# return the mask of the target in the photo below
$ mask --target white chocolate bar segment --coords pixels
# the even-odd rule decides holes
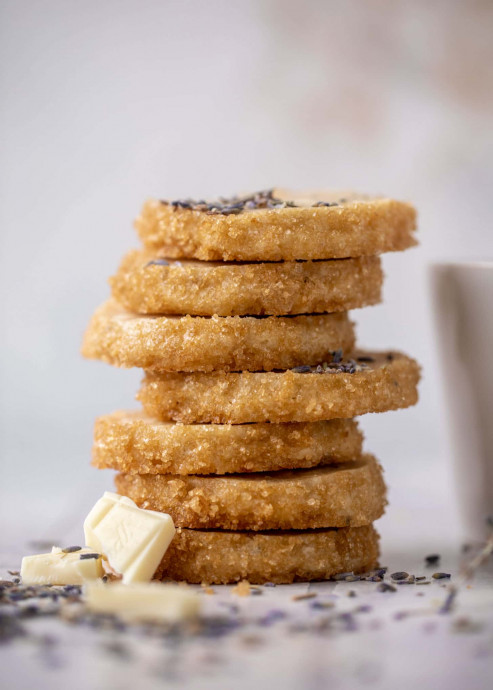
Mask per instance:
[[[51,553],[27,556],[22,559],[21,572],[22,583],[26,585],[41,585],[45,584],[54,585],[80,585],[92,580],[96,580],[103,577],[104,573],[101,554],[95,553],[94,549],[86,548],[71,552],[66,552],[54,546]]]
[[[108,561],[111,568],[122,575],[123,583],[146,582],[151,580],[175,533],[174,523],[171,517],[164,513],[141,509],[129,498],[110,492],[106,492],[89,513],[84,523],[85,541],[91,548],[99,550]]]
[[[102,498],[98,500],[84,521],[84,531],[86,544],[90,544],[100,552],[102,552],[101,545],[98,541],[93,529],[94,525],[98,525],[108,512],[118,503],[124,503],[134,505],[136,504],[130,499],[112,492],[105,492]]]
[[[88,584],[84,590],[86,604],[89,610],[96,613],[114,614],[126,621],[148,621],[174,623],[190,620],[198,615],[200,608],[200,600],[197,594],[190,589],[180,586],[157,583],[136,583],[128,585],[115,582],[110,584],[92,583]]]

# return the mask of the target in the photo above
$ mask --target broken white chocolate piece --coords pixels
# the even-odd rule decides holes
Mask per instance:
[[[141,509],[129,498],[110,492],[106,492],[95,505],[84,522],[85,541],[88,546],[102,553],[113,570],[122,575],[123,583],[146,582],[151,580],[175,533],[174,523],[171,517],[164,513]]]
[[[28,585],[42,584],[59,585],[78,585],[103,577],[102,555],[89,548],[83,548],[75,550],[63,550],[54,546],[51,553],[32,555],[23,558],[20,572],[23,584]]]
[[[139,583],[127,585],[119,583],[104,584],[100,583],[90,583],[84,588],[85,600],[88,609],[94,613],[113,614],[128,622],[146,621],[174,623],[190,620],[198,615],[201,603],[199,597],[193,590],[179,586],[154,582],[152,583]]]

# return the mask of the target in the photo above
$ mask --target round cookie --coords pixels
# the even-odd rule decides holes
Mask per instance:
[[[420,376],[419,364],[404,354],[392,352],[385,353],[361,352],[355,354],[355,359],[338,361],[316,367],[302,366],[287,371],[226,373],[221,372],[185,374],[181,373],[147,374],[137,395],[147,413],[165,421],[173,420],[185,423],[202,423],[241,424],[249,422],[310,422],[340,418],[348,418],[371,412],[380,412],[407,407],[418,402],[417,386]]]
[[[98,468],[108,468],[131,474],[218,474],[272,471],[283,469],[302,468],[352,461],[360,457],[363,437],[354,420],[336,420],[311,423],[223,425],[200,424],[188,425],[164,422],[148,417],[140,411],[130,412],[118,412],[97,418],[95,425],[92,465]]]
[[[250,261],[266,261],[328,259],[364,256],[405,249],[415,245],[416,211],[410,204],[385,198],[370,198],[351,193],[317,192],[299,194],[283,190],[275,189],[245,197],[208,203],[200,201],[187,200],[170,202],[151,200],[146,203],[136,221],[137,232],[147,248],[164,256],[176,258],[194,258],[203,260]]]
[[[386,503],[386,491],[381,469],[373,456],[365,455],[360,460],[338,466],[301,470],[288,470],[279,472],[221,476],[196,476],[119,474],[115,478],[115,484],[118,492],[131,498],[142,508],[171,514],[176,527],[236,530],[279,530],[327,528],[369,525],[383,514]]]
[[[273,583],[280,584],[296,581],[326,580],[341,572],[364,572],[377,566],[379,554],[379,537],[373,526],[340,529],[275,532],[247,532],[215,531],[178,529],[154,577],[163,580],[170,579],[192,583],[227,584],[246,579],[253,584]]]
[[[133,314],[121,308],[115,300],[109,300],[96,311],[84,336],[82,353],[85,357],[102,360],[116,366],[127,367],[139,367],[152,371],[188,371],[209,372],[215,370],[227,371],[284,369],[302,364],[318,362],[332,350],[350,351],[354,344],[354,328],[346,313],[284,317],[239,317],[145,316]]]
[[[280,315],[336,312],[375,304],[381,301],[381,290],[383,279],[380,259],[376,256],[329,261],[258,263],[228,263],[191,260],[176,261],[160,259],[149,253],[135,250],[125,256],[116,275],[109,279],[113,295],[126,309],[143,314],[176,314],[233,316],[238,315]]]

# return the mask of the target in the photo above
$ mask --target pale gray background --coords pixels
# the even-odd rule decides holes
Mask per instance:
[[[94,416],[131,405],[141,374],[82,360],[78,353],[82,332],[94,308],[109,294],[105,279],[116,269],[121,255],[137,242],[131,223],[145,197],[208,196],[278,185],[296,187],[348,187],[412,200],[419,207],[420,249],[385,257],[386,283],[384,305],[355,313],[363,345],[402,348],[416,356],[424,366],[420,405],[412,410],[364,419],[368,446],[382,459],[391,488],[392,507],[382,522],[383,536],[435,543],[456,533],[458,526],[447,446],[426,274],[430,259],[493,257],[492,216],[493,2],[335,2],[263,0],[245,2],[217,1],[2,0],[0,7],[1,179],[0,201],[2,308],[1,373],[1,509],[5,524],[29,529],[29,535],[55,537],[60,525],[85,513],[112,477],[88,467]]]

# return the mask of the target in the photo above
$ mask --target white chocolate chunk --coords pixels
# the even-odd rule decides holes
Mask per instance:
[[[123,576],[123,583],[146,582],[151,580],[175,533],[174,523],[169,515],[153,511],[141,509],[129,498],[105,491],[103,496],[95,505],[84,522],[85,542],[92,548],[101,552],[108,561],[112,569]]]
[[[102,498],[98,500],[84,521],[84,531],[86,544],[90,544],[101,553],[102,551],[101,545],[97,540],[96,534],[94,532],[94,526],[100,523],[105,516],[116,504],[120,503],[135,506],[135,503],[130,499],[112,492],[105,492]]]
[[[87,607],[95,613],[114,614],[126,621],[148,621],[174,623],[188,620],[197,616],[200,608],[200,600],[197,594],[191,590],[183,587],[155,582],[151,583],[142,583],[126,585],[117,582],[109,584],[89,583],[84,589],[85,599]]]
[[[54,546],[51,553],[27,556],[22,559],[21,572],[22,583],[26,585],[42,584],[61,585],[78,585],[103,577],[102,556],[98,553],[96,558],[86,558],[95,553],[93,549],[86,548],[67,553]]]

